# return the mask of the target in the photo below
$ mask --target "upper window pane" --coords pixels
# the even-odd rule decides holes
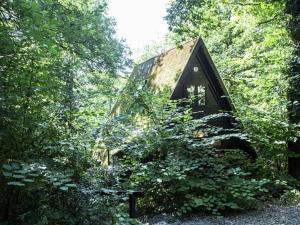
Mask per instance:
[[[188,97],[193,97],[195,94],[195,86],[191,85],[187,87],[187,91]]]
[[[203,85],[199,85],[198,84],[197,89],[198,104],[199,106],[203,106],[207,103],[205,101],[206,93],[205,95],[206,91],[205,86]]]

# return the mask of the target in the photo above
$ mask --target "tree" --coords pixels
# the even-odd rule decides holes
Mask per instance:
[[[1,92],[1,124],[3,136],[0,140],[3,154],[1,154],[2,159],[23,157],[23,153],[29,152],[34,153],[28,149],[43,147],[45,143],[49,143],[69,132],[76,132],[83,128],[75,126],[75,114],[86,113],[87,107],[93,107],[92,100],[96,101],[94,96],[101,97],[107,96],[108,89],[114,92],[112,81],[115,72],[127,63],[125,46],[114,36],[114,21],[106,15],[106,1],[60,1],[56,0],[38,1],[20,0],[22,1],[5,1],[1,3],[0,13],[1,17],[1,76],[0,80]],[[103,107],[92,113],[104,113],[106,105],[102,103]]]
[[[171,37],[167,36],[165,36],[164,39],[156,41],[154,41],[150,44],[145,46],[141,54],[136,61],[137,64],[144,62],[147,60],[148,60],[153,57],[160,55],[162,53],[167,51],[175,46],[171,39]]]
[[[296,126],[296,132],[298,129],[298,137],[294,138],[288,142],[288,148],[291,155],[289,158],[289,174],[296,178],[300,179],[300,137],[299,133],[300,127],[299,128],[300,118],[300,0],[288,0],[286,7],[287,11],[291,16],[291,20],[289,26],[291,39],[293,44],[293,57],[291,62],[290,71],[290,79],[288,92],[288,96],[290,101],[289,110],[289,118],[290,122]]]
[[[273,168],[273,172],[278,173],[287,169],[287,163],[286,144],[290,134],[287,113],[288,100],[286,95],[288,84],[286,77],[288,76],[287,65],[291,57],[291,48],[288,27],[288,18],[285,12],[285,1],[269,1],[255,0],[251,1],[229,0],[196,1],[192,0],[173,0],[170,5],[166,19],[169,25],[169,29],[175,34],[175,41],[180,42],[201,36],[204,40],[225,83],[236,107],[238,116],[242,121],[247,132],[251,135],[253,143],[259,151],[259,156],[263,157],[263,163],[269,168]]]
[[[88,156],[92,154],[93,138],[93,131],[98,126],[109,106],[108,102],[116,95],[116,73],[128,64],[127,49],[122,41],[115,37],[115,21],[107,15],[107,5],[105,0],[90,0],[86,1],[74,0],[5,0],[0,3],[0,143],[0,153],[1,175],[5,167],[11,170],[11,164],[20,169],[29,164],[43,164],[47,174],[63,174],[72,169],[72,179],[79,179],[84,170],[90,165],[91,161]],[[0,192],[6,197],[0,198],[0,218],[10,215],[16,218],[20,214],[29,212],[39,216],[30,216],[37,220],[41,219],[40,214],[36,213],[42,200],[50,208],[51,197],[58,193],[60,189],[54,185],[45,186],[37,178],[32,188],[27,188],[25,182],[29,180],[24,175],[13,176],[10,171],[4,173],[5,179],[0,179]],[[44,187],[48,192],[41,193]],[[27,224],[34,224],[38,222],[32,221]],[[28,181],[33,183],[33,178]],[[62,190],[68,190],[65,186]],[[32,202],[31,206],[26,203]],[[11,179],[21,179],[17,181]]]

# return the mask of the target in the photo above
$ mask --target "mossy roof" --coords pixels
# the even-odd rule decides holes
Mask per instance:
[[[197,39],[192,41],[188,42],[181,46],[172,49],[142,63],[137,66],[138,73],[137,75],[146,77],[144,78],[148,80],[148,84],[150,88],[158,89],[167,87],[173,90],[175,87],[178,79],[186,66],[195,46]]]
[[[226,101],[227,101],[233,111],[234,107],[232,103],[228,93],[216,68],[201,38],[197,38],[182,45],[171,49],[136,66],[133,71],[129,79],[130,80],[137,78],[141,78],[147,80],[147,86],[155,90],[170,89],[172,92],[175,88],[179,79],[183,73],[192,55],[196,55],[200,51],[205,58],[207,63],[211,69],[211,73],[210,76],[215,76],[217,84],[220,90],[222,90],[223,95],[228,97]],[[114,116],[120,109],[122,105],[122,100],[125,97],[121,95],[111,112],[111,115]],[[171,91],[170,98],[172,93]]]

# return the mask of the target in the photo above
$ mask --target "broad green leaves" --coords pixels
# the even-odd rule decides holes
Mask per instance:
[[[11,165],[7,164],[4,164],[2,165],[3,169],[9,170],[13,170],[12,169]]]
[[[3,173],[2,171],[3,176],[8,180],[7,185],[12,186],[16,186],[21,187],[29,185],[34,185],[43,186],[46,184],[50,184],[59,189],[65,191],[76,188],[78,186],[72,182],[71,176],[73,175],[71,172],[65,173],[54,171],[49,171],[46,165],[40,164],[27,164],[23,162],[13,162],[15,163],[4,164],[2,165]]]
[[[32,166],[29,165],[22,162],[12,162],[14,163],[4,164],[2,166],[2,173],[4,177],[8,180],[7,185],[11,186],[15,186],[22,187],[29,183],[33,183],[34,181],[33,177],[36,177],[40,175],[39,171]]]
[[[3,175],[7,177],[12,177],[14,175],[12,173],[8,172],[3,172]]]
[[[132,172],[127,185],[136,189],[145,190],[146,194],[143,200],[144,207],[155,211],[174,211],[179,215],[190,213],[196,211],[202,211],[218,215],[225,211],[255,208],[261,196],[268,192],[266,188],[270,181],[262,179],[252,179],[250,170],[251,166],[250,161],[245,153],[237,149],[217,149],[213,147],[215,143],[234,138],[242,140],[248,140],[248,136],[233,129],[226,129],[209,125],[209,121],[217,118],[231,116],[224,113],[209,116],[196,120],[192,120],[190,108],[178,108],[178,102],[170,102],[155,109],[149,114],[138,114],[146,121],[147,117],[153,118],[142,128],[137,117],[132,118],[129,116],[118,121],[118,124],[110,124],[113,130],[112,137],[106,136],[110,141],[115,140],[114,145],[120,147],[121,157],[113,160],[114,164],[131,168]],[[128,123],[127,119],[137,126],[131,128],[127,127],[128,132],[122,133],[123,125]],[[148,100],[144,94],[143,102],[152,104],[156,100],[154,96]],[[200,139],[195,138],[195,133],[199,130],[206,134]],[[139,106],[143,108],[144,104]]]
[[[65,173],[53,171],[50,171],[45,174],[45,177],[48,183],[52,184],[55,187],[59,188],[59,189],[64,191],[68,191],[68,190],[73,188],[73,189],[77,187],[77,185],[73,183],[72,182],[72,178],[71,180],[72,173]]]
[[[25,184],[20,182],[14,181],[10,182],[8,182],[7,185],[16,186],[21,187],[25,186]]]

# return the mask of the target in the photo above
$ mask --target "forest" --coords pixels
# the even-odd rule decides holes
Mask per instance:
[[[77,225],[143,224],[141,217],[148,215],[171,214],[179,218],[195,214],[213,215],[219,218],[232,213],[242,214],[250,210],[256,210],[271,202],[282,205],[300,205],[300,0],[170,0],[165,19],[169,29],[167,41],[145,49],[144,55],[136,62],[132,60],[131,51],[124,40],[118,38],[116,34],[116,22],[108,13],[109,3],[105,0],[1,0],[0,5],[0,220],[0,225]],[[221,132],[220,128],[208,126],[205,119],[193,119],[191,107],[180,108],[177,101],[170,100],[169,90],[156,91],[143,85],[145,81],[137,77],[132,78],[131,71],[141,62],[158,54],[170,46],[179,47],[184,43],[199,37],[203,39],[235,106],[234,114],[243,126],[235,136],[248,139],[257,154],[254,160],[240,150],[231,151],[210,145],[216,138],[212,135],[201,137],[201,142],[193,137],[200,126],[209,134]],[[141,191],[143,196],[136,199],[137,218],[132,218],[128,215],[130,195],[134,191]],[[115,105],[123,101],[124,106],[117,116],[111,115]],[[108,153],[108,160],[104,157]]]

